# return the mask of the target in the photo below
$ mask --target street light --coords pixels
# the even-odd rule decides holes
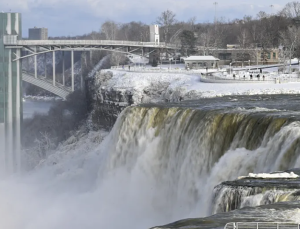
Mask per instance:
[[[250,60],[248,60],[249,64],[249,73],[250,71]]]
[[[213,3],[215,7],[215,15],[214,22],[216,25],[217,20],[216,15],[216,8],[218,4],[218,2],[215,2]]]

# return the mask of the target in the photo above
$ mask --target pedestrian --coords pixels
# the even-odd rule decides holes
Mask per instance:
[[[263,74],[263,80],[265,80],[265,76]]]
[[[244,81],[245,79],[245,75],[243,75]]]
[[[250,79],[252,80],[252,76],[253,77],[251,73],[250,75]]]
[[[128,68],[130,72],[130,65],[128,65]]]

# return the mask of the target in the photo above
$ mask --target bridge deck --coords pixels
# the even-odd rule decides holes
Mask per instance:
[[[26,82],[30,83],[46,90],[64,99],[71,93],[71,88],[67,87],[64,86],[57,82],[55,84],[56,86],[53,85],[53,82],[47,79],[43,78],[35,78],[33,75],[23,71],[22,74],[22,80],[24,80]]]
[[[81,46],[79,47],[86,46],[118,46],[122,47],[126,46],[135,47],[139,47],[160,48],[165,48],[172,49],[179,48],[174,44],[170,44],[162,42],[158,43],[152,42],[127,41],[117,40],[17,40],[16,36],[9,35],[8,36],[4,36],[4,45],[7,46]]]

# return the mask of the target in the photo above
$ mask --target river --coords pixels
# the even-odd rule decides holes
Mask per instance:
[[[26,99],[23,103],[23,117],[24,119],[33,117],[34,113],[46,114],[49,111],[50,107],[56,102],[50,101],[34,100]]]

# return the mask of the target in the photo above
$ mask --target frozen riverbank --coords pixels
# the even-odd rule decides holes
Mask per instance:
[[[108,91],[113,90],[124,94],[129,92],[133,94],[133,99],[134,103],[142,103],[162,101],[176,101],[204,98],[208,98],[235,95],[250,95],[273,94],[300,94],[300,83],[287,83],[283,84],[267,83],[261,84],[251,83],[243,84],[239,83],[225,84],[201,83],[199,74],[169,73],[165,72],[149,73],[112,70],[104,70],[99,74],[104,74],[108,72],[112,72],[112,77],[103,84],[101,84],[102,88]]]

